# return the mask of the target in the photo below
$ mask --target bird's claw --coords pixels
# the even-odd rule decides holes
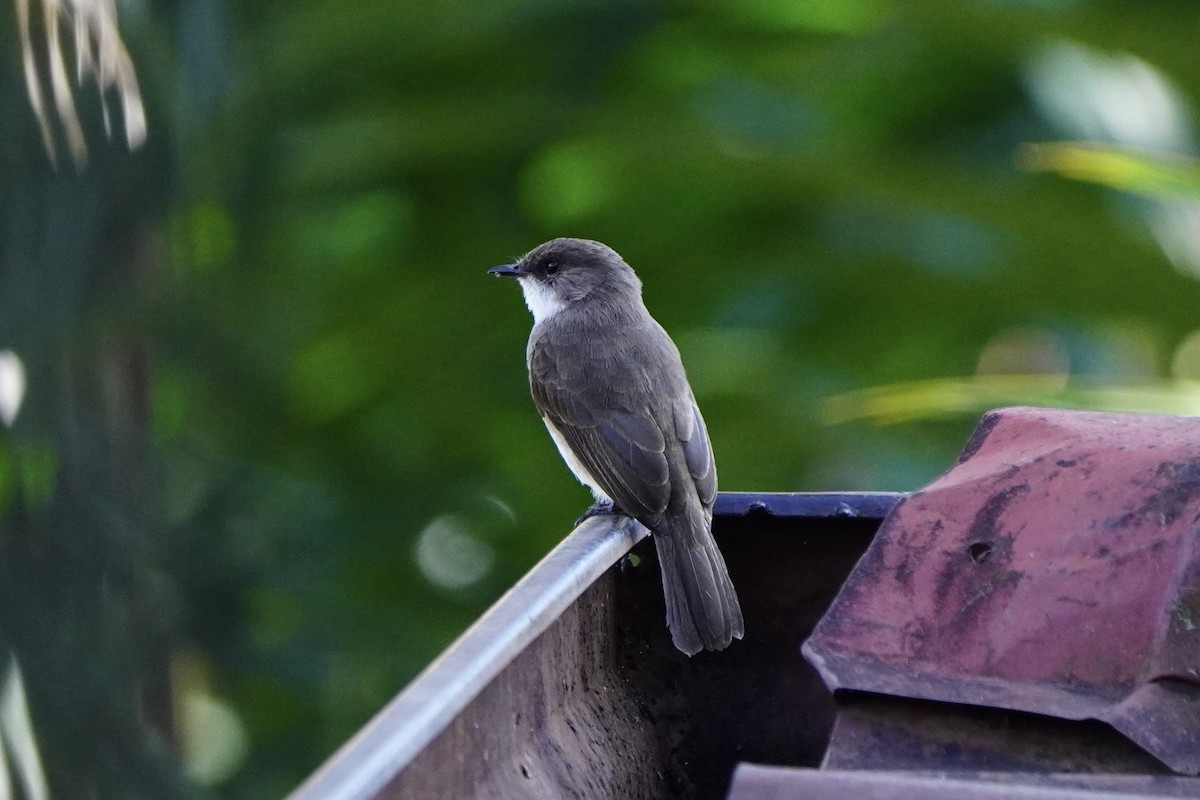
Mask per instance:
[[[616,515],[620,514],[611,501],[597,501],[591,506],[576,520],[575,525],[577,527],[589,518],[602,515],[607,516]]]

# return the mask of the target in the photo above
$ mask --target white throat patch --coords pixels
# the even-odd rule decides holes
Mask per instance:
[[[535,278],[522,276],[519,280],[526,304],[531,312],[536,324],[546,320],[565,308],[566,304],[542,283]]]

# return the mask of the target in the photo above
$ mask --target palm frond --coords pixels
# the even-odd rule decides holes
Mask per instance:
[[[36,44],[31,19],[31,0],[15,0],[26,86],[31,106],[38,121],[44,146],[52,162],[58,161],[53,121],[47,109],[45,82],[48,81],[57,121],[76,165],[81,168],[87,161],[87,144],[76,108],[60,26],[64,20],[70,29],[73,46],[76,84],[81,87],[90,77],[100,94],[105,133],[111,138],[112,126],[108,103],[108,90],[115,90],[120,100],[126,141],[132,150],[144,143],[147,132],[145,112],[132,60],[120,36],[114,0],[42,0],[42,26],[40,32],[44,40],[44,59],[49,76],[44,76],[38,66],[40,42]]]

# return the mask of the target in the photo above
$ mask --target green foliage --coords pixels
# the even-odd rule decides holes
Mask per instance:
[[[0,642],[18,641],[47,760],[75,760],[78,775],[63,784],[98,796],[179,796],[206,780],[225,798],[281,796],[313,769],[567,531],[589,499],[561,463],[528,398],[522,357],[530,321],[515,288],[484,273],[554,235],[587,236],[609,242],[640,272],[648,306],[679,343],[713,440],[724,490],[911,490],[949,466],[979,414],[992,405],[1023,402],[1190,412],[1200,371],[1196,245],[1185,236],[1197,185],[1189,106],[1200,96],[1191,7],[1004,0],[616,3],[510,0],[492,4],[298,1],[224,5],[183,0],[122,21],[148,99],[150,146],[131,158],[95,146],[93,167],[81,177],[40,169],[37,125],[22,119],[20,76],[8,76],[6,248],[0,270],[0,349],[14,349],[30,369],[30,397],[0,447],[4,551],[38,564],[44,631],[21,626],[12,604]],[[133,736],[138,694],[169,671],[176,697],[186,772],[173,771],[166,740]],[[102,653],[69,695],[123,731],[80,754],[64,700],[48,681],[91,647]],[[59,559],[26,550],[39,534],[97,556],[71,561],[87,579],[71,584]],[[102,764],[125,752],[142,758],[120,782]],[[246,749],[206,746],[240,729]],[[102,587],[122,576],[115,606]],[[111,466],[134,463],[132,483]]]
[[[1049,144],[1031,145],[1023,152],[1023,162],[1028,168],[1058,173],[1066,177],[1087,181],[1156,199],[1200,196],[1200,167],[1194,159],[1174,154],[1144,153],[1083,143],[1079,144]]]

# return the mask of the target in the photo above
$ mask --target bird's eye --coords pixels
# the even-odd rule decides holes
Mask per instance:
[[[557,274],[560,269],[559,263],[555,260],[550,260],[545,262],[544,267],[546,274],[551,275]]]

